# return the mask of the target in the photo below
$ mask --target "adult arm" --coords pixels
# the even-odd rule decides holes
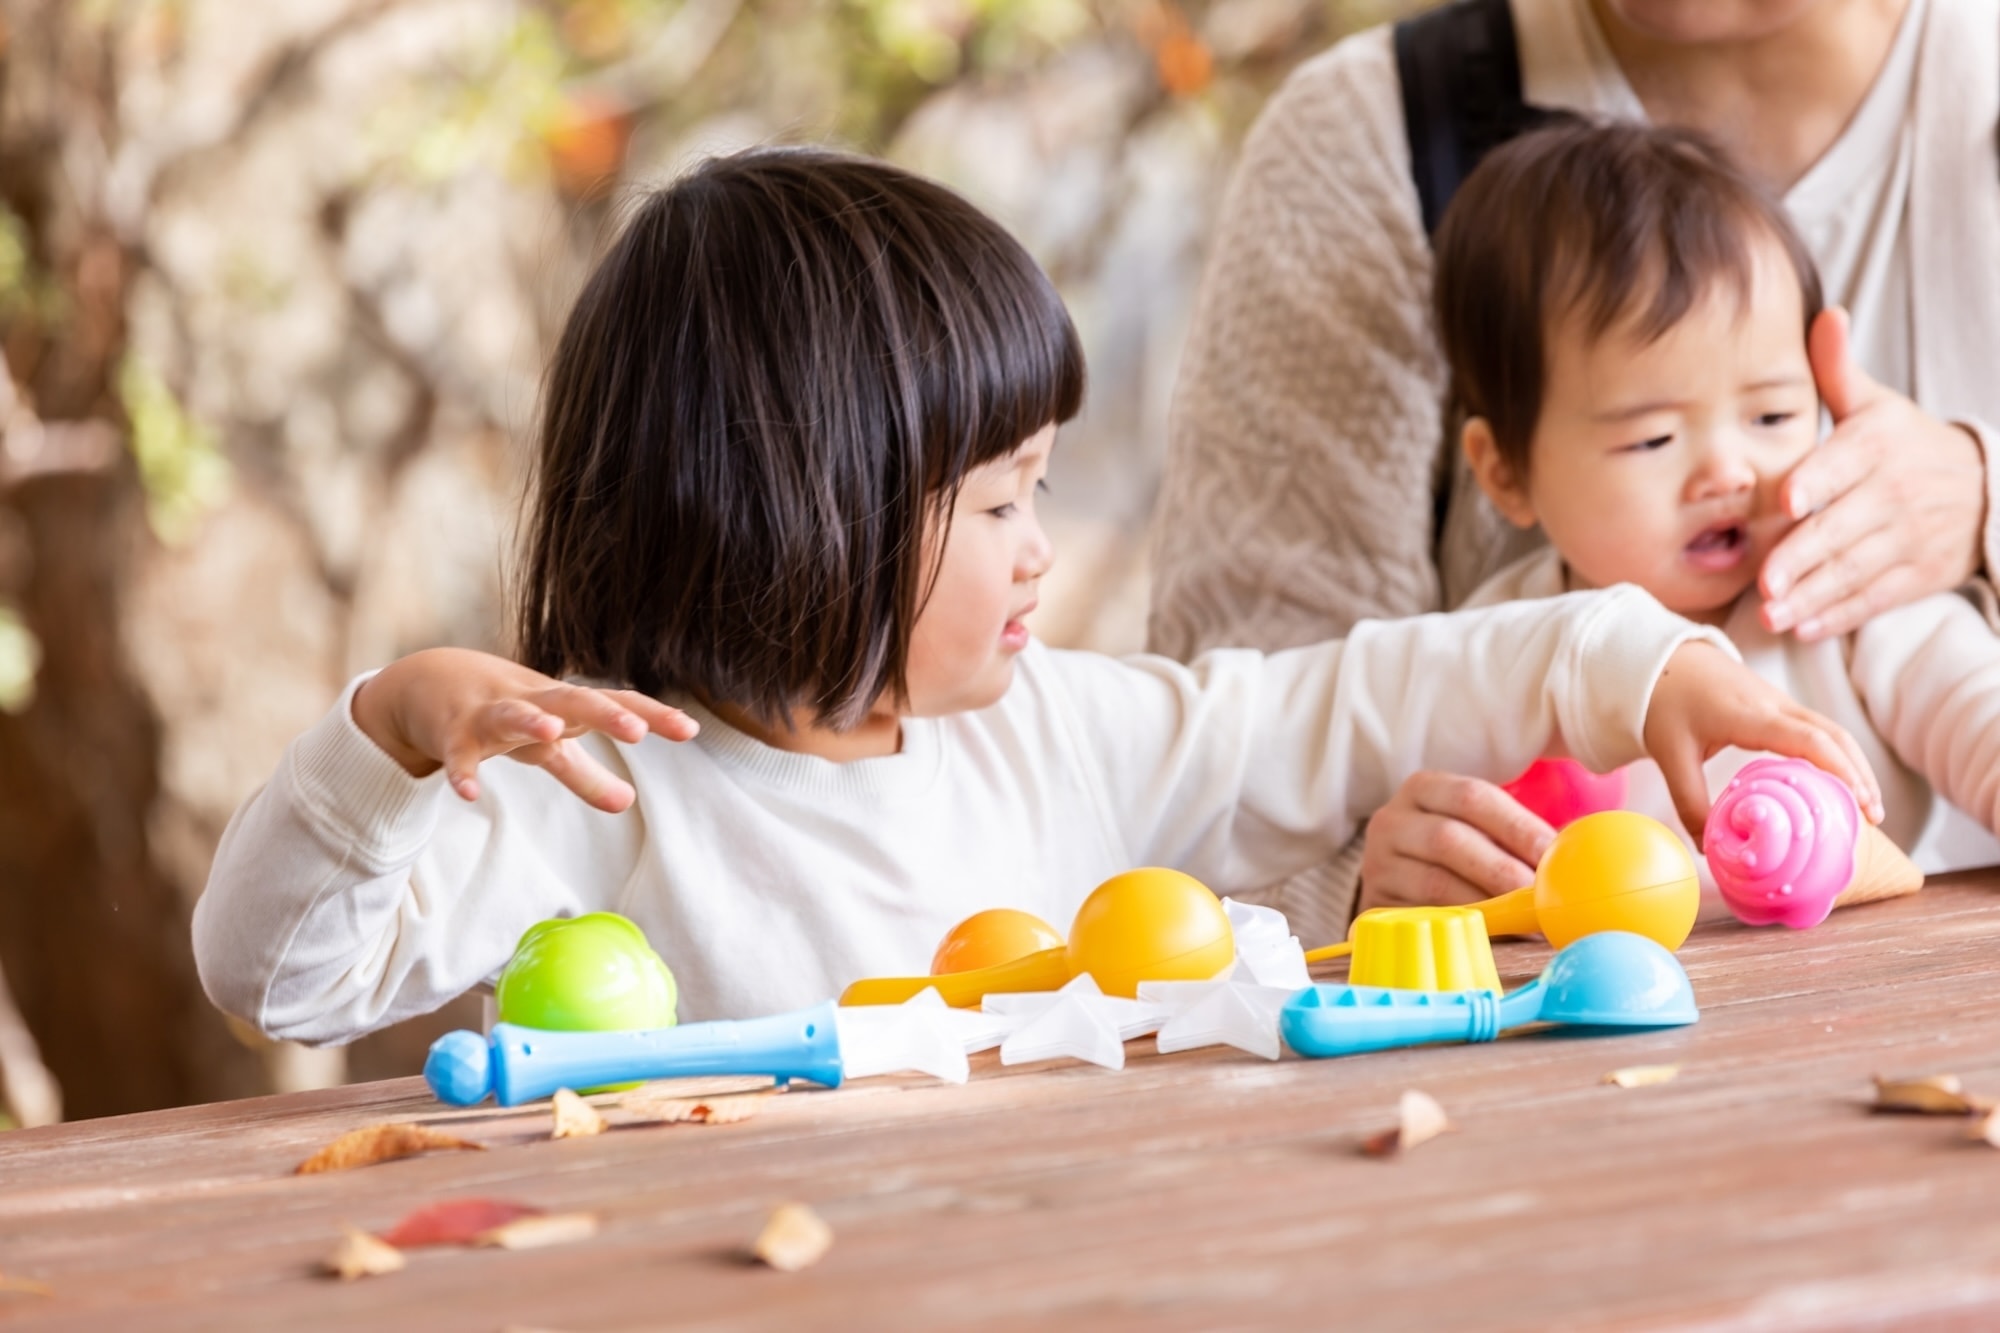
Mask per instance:
[[[638,816],[592,810],[544,770],[495,761],[481,767],[478,797],[470,803],[451,793],[444,769],[418,779],[370,739],[354,721],[351,699],[367,676],[353,683],[326,717],[289,747],[272,779],[239,809],[224,834],[193,921],[195,956],[204,986],[213,1003],[274,1037],[337,1043],[432,1009],[495,975],[525,928],[539,920],[606,907],[636,865],[644,830]],[[621,750],[599,735],[576,740],[615,779],[630,777]]]
[[[1878,732],[1904,762],[1925,777],[1941,795],[1993,831],[2000,832],[2000,639],[1969,600],[1947,594],[1928,598],[1873,619],[1856,634],[1849,674]]]

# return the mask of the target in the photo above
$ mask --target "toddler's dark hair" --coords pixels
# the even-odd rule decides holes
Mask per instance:
[[[1489,154],[1457,190],[1435,237],[1434,314],[1459,405],[1492,427],[1500,455],[1522,477],[1548,376],[1546,347],[1559,320],[1580,315],[1592,339],[1623,325],[1647,342],[1663,334],[1722,282],[1742,305],[1753,297],[1756,244],[1776,240],[1798,277],[1808,329],[1824,303],[1815,262],[1783,210],[1711,140],[1686,130],[1568,120],[1518,137]]]
[[[836,728],[856,724],[880,695],[903,697],[909,637],[933,570],[922,549],[927,519],[945,523],[963,477],[1080,410],[1086,378],[1079,340],[1058,294],[1027,252],[995,222],[945,187],[881,163],[818,149],[763,149],[711,160],[645,197],[571,310],[549,373],[537,480],[517,607],[522,661],[545,673],[619,680],[647,693],[687,692],[781,726],[798,707]]]

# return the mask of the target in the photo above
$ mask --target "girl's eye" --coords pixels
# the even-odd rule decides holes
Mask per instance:
[[[1796,414],[1788,411],[1780,411],[1761,414],[1755,418],[1755,425],[1761,428],[1775,428],[1783,426],[1792,420]]]
[[[1650,452],[1664,447],[1671,443],[1673,438],[1670,434],[1651,438],[1625,446],[1625,450],[1631,452]]]
[[[1001,518],[1007,518],[1012,516],[1017,512],[1018,506],[1017,502],[1010,502],[986,511],[990,515]],[[1050,490],[1046,480],[1038,480],[1035,488],[1037,492],[1046,493]]]

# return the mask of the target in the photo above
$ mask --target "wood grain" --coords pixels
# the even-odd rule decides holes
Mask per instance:
[[[1959,1120],[1869,1115],[1870,1076],[1957,1072],[1973,1092],[2000,1093],[2000,871],[1940,880],[1917,897],[1842,912],[1809,933],[1704,924],[1682,952],[1704,1012],[1694,1028],[1615,1038],[1535,1036],[1321,1062],[1202,1052],[1161,1057],[1134,1041],[1122,1074],[1067,1063],[1008,1070],[981,1055],[967,1087],[888,1079],[770,1098],[758,1118],[734,1125],[616,1126],[600,1137],[549,1142],[545,1104],[516,1113],[447,1113],[410,1079],[0,1135],[0,1273],[48,1282],[53,1296],[0,1295],[0,1324],[10,1328],[369,1328],[923,1327],[972,1322],[1157,1328],[1262,1325],[1423,1328],[1994,1326],[2000,1304],[2000,1151],[1967,1140]],[[314,1273],[347,1224],[379,1232],[417,1205],[472,1194],[597,1215],[603,1228],[587,1242],[535,1251],[416,1251],[404,1272],[342,1285]],[[292,1166],[341,1132],[386,1119],[432,1122],[492,1147],[313,1177],[292,1177]],[[836,1231],[832,1251],[808,1272],[777,1274],[743,1257],[774,1206],[806,1202]],[[1391,1162],[1358,1153],[1410,1087],[1437,1097],[1457,1129]],[[1683,1066],[1672,1083],[1627,1090],[1601,1083],[1608,1070],[1653,1063]],[[1495,949],[1510,984],[1540,969],[1547,947],[1519,942]]]

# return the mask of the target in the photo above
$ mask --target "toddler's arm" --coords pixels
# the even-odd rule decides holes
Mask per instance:
[[[1077,654],[1078,723],[1089,752],[1101,755],[1108,800],[1134,859],[1181,866],[1222,890],[1257,888],[1314,863],[1344,842],[1408,775],[1426,767],[1505,778],[1547,752],[1568,752],[1595,769],[1608,770],[1649,754],[1660,762],[1690,827],[1698,829],[1709,808],[1700,760],[1729,744],[1802,756],[1834,771],[1860,790],[1864,805],[1879,806],[1872,778],[1849,737],[1743,669],[1722,636],[1675,617],[1638,589],[1627,588],[1358,626],[1349,640],[1270,655],[1220,650],[1185,668],[1152,657],[1096,666]]]
[[[609,906],[636,864],[645,831],[636,816],[613,816],[632,800],[621,753],[601,735],[582,734],[598,724],[625,740],[653,731],[677,740],[692,734],[693,722],[652,700],[570,686],[485,654],[443,650],[409,657],[349,688],[326,718],[291,745],[270,782],[241,806],[224,834],[193,922],[196,962],[212,1001],[275,1037],[338,1042],[433,1008],[487,978],[534,921]],[[477,769],[481,757],[504,753],[527,764]]]

